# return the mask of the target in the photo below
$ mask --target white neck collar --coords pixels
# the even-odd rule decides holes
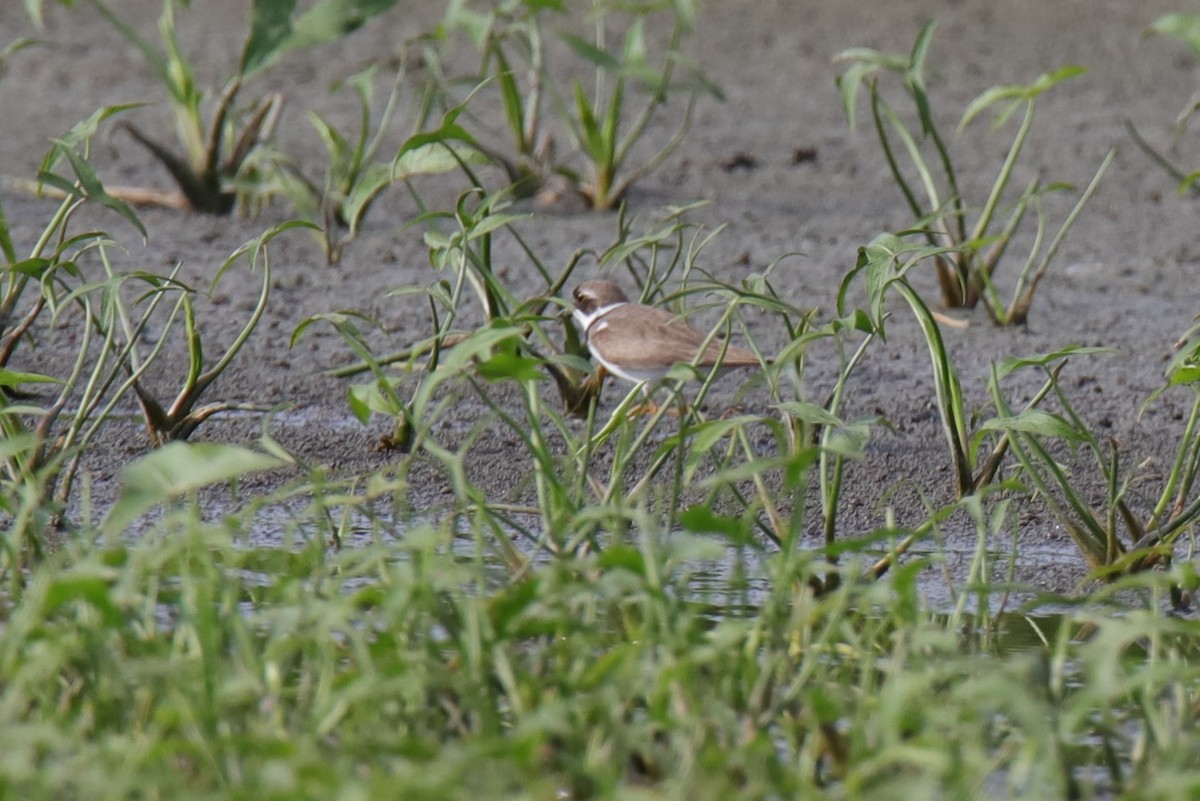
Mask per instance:
[[[625,304],[625,302],[619,302],[602,306],[589,313],[586,313],[577,308],[573,310],[573,317],[582,329],[585,335],[595,321],[602,317],[613,310]]]

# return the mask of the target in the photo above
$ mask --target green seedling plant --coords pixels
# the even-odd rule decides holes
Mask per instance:
[[[166,91],[174,119],[180,152],[148,135],[132,122],[123,121],[118,127],[149,151],[168,171],[178,186],[179,196],[164,196],[163,204],[185,207],[198,212],[221,215],[230,213],[236,205],[238,193],[233,184],[243,176],[254,150],[263,142],[271,138],[283,104],[283,97],[277,94],[268,95],[253,106],[240,122],[234,118],[235,105],[242,86],[243,73],[229,80],[217,96],[211,118],[206,121],[204,107],[207,93],[197,84],[194,69],[180,47],[176,31],[176,8],[189,5],[179,0],[164,0],[159,22],[162,50],[157,49],[101,0],[87,0],[101,17],[139,50]],[[138,193],[138,200],[150,199],[151,195]]]
[[[425,236],[432,265],[440,272],[452,277],[453,292],[444,317],[438,325],[434,341],[444,342],[456,320],[465,291],[471,291],[487,326],[511,325],[523,331],[528,342],[515,357],[518,365],[527,365],[530,360],[539,361],[555,382],[566,410],[573,414],[581,414],[595,391],[578,370],[582,347],[559,358],[556,344],[545,328],[546,324],[560,322],[561,318],[544,316],[553,299],[560,295],[585,253],[576,253],[556,276],[533,252],[513,224],[522,218],[506,210],[509,202],[507,192],[484,194],[479,187],[462,195],[453,213],[433,213],[423,218],[436,226],[447,223],[442,230],[429,229]],[[542,282],[542,290],[531,297],[523,297],[500,276],[493,260],[493,238],[502,230],[514,239],[536,269]]]
[[[591,41],[575,36],[565,36],[567,44],[596,71],[590,91],[578,80],[572,84],[568,112],[564,113],[569,130],[587,165],[585,176],[575,181],[594,210],[613,209],[636,181],[658,167],[680,142],[690,125],[694,104],[703,92],[720,98],[720,92],[696,70],[691,70],[690,98],[680,125],[669,141],[640,166],[630,167],[631,150],[643,137],[650,122],[667,101],[669,91],[679,88],[673,85],[675,71],[685,63],[679,49],[682,39],[691,29],[694,12],[689,1],[671,3],[672,32],[661,63],[652,64],[645,38],[646,15],[639,17],[629,25],[618,55],[610,51],[606,38],[604,13],[597,14],[595,33]],[[636,88],[646,93],[641,109],[628,125],[624,124],[630,91]]]
[[[862,312],[856,311],[850,315],[819,326],[813,323],[816,310],[804,312],[785,302],[771,284],[771,272],[781,263],[781,258],[772,263],[763,274],[752,274],[743,283],[749,294],[765,301],[761,308],[776,315],[785,330],[787,345],[775,355],[766,373],[771,400],[787,426],[786,454],[799,453],[807,444],[816,443],[819,447],[818,474],[824,544],[827,549],[834,549],[837,537],[838,502],[847,461],[861,458],[876,418],[844,421],[838,417],[850,377],[876,338],[875,332]],[[805,389],[803,379],[811,348],[825,341],[834,343],[839,367],[834,388],[822,403],[813,403]]]
[[[556,316],[546,317],[546,310],[564,287],[584,254],[578,252],[556,276],[539,260],[512,225],[522,217],[507,211],[507,192],[486,195],[479,189],[470,190],[460,196],[453,211],[428,213],[417,221],[430,224],[425,236],[432,266],[445,277],[426,287],[405,287],[393,292],[392,296],[423,295],[428,299],[433,330],[430,337],[397,354],[382,358],[370,354],[370,348],[353,318],[366,319],[361,315],[338,313],[310,318],[293,335],[293,342],[317,318],[334,325],[363,361],[354,370],[369,369],[375,380],[350,389],[351,407],[364,422],[373,411],[395,417],[397,428],[383,444],[405,451],[411,450],[418,429],[428,425],[417,401],[425,378],[418,378],[418,388],[407,403],[398,394],[402,377],[386,375],[386,365],[407,360],[409,371],[430,377],[437,372],[443,351],[469,343],[476,334],[490,338],[498,330],[520,333],[521,342],[511,341],[504,346],[514,365],[544,369],[554,380],[567,411],[580,415],[598,388],[587,380],[580,354],[561,354],[545,327],[549,324],[570,325]],[[536,269],[544,284],[542,291],[531,296],[520,296],[498,275],[492,258],[493,238],[500,229],[513,236]],[[478,302],[481,325],[472,331],[458,324],[463,305],[472,298]],[[431,142],[419,146],[442,147]]]
[[[163,0],[159,22],[160,48],[151,43],[103,0],[82,0],[141,53],[165,90],[174,116],[178,149],[162,143],[131,122],[122,120],[117,126],[145,148],[168,170],[180,190],[176,195],[131,188],[116,193],[133,200],[190,208],[194,211],[219,215],[231,213],[240,197],[261,199],[265,177],[255,163],[262,145],[271,140],[283,106],[283,95],[269,92],[242,111],[236,105],[245,82],[278,60],[287,51],[337,39],[394,5],[395,0],[380,0],[362,8],[348,6],[340,0],[322,0],[298,15],[295,0],[254,0],[250,23],[238,68],[216,95],[198,85],[193,66],[184,53],[177,35],[176,10],[190,8],[189,0]],[[40,20],[43,0],[30,0],[27,4],[35,19]],[[209,96],[215,96],[211,116],[206,121],[205,108]],[[75,0],[59,0],[65,5],[74,5]]]
[[[1193,497],[1200,464],[1200,339],[1194,326],[1180,342],[1180,350],[1169,365],[1166,385],[1147,400],[1147,406],[1168,389],[1182,389],[1192,393],[1192,407],[1179,438],[1177,449],[1155,502],[1139,503],[1137,487],[1145,481],[1142,473],[1149,461],[1130,471],[1115,439],[1098,437],[1072,403],[1047,359],[1006,361],[993,368],[993,396],[1002,415],[991,424],[1009,432],[1015,458],[1019,461],[1025,480],[1032,485],[1071,536],[1092,569],[1111,580],[1120,574],[1169,561],[1176,541],[1191,533],[1200,517],[1200,498]],[[1031,363],[1045,372],[1062,411],[1052,428],[1021,426],[1010,414],[995,386],[1009,370]],[[1061,464],[1054,441],[1087,450],[1106,489],[1102,506],[1092,502],[1074,474]],[[1066,354],[1053,354],[1055,361]]]
[[[26,293],[43,284],[46,273],[52,273],[59,263],[62,249],[78,243],[67,236],[71,219],[82,206],[90,202],[106,207],[123,217],[145,237],[145,230],[130,206],[123,201],[108,194],[88,162],[91,139],[105,120],[126,110],[130,106],[106,106],[75,126],[50,149],[39,168],[39,180],[42,185],[58,190],[62,197],[59,206],[46,225],[27,258],[19,260],[3,209],[0,204],[0,251],[5,261],[6,271],[0,302],[0,368],[7,366],[17,348],[27,336],[53,295],[53,291],[43,292],[30,302]],[[75,173],[70,178],[53,171],[60,161],[66,161]],[[84,239],[100,239],[104,234],[92,234]],[[51,279],[48,287],[55,287],[55,282]]]
[[[860,249],[856,265],[844,278],[838,296],[839,313],[846,318],[849,305],[849,293],[857,278],[863,277],[868,304],[858,322],[869,331],[884,339],[886,316],[883,303],[892,292],[899,294],[912,311],[927,345],[931,359],[937,408],[950,454],[958,495],[963,498],[990,484],[995,478],[1010,444],[1007,434],[998,435],[986,421],[973,427],[974,416],[967,407],[957,369],[951,359],[937,318],[908,279],[908,272],[925,260],[946,256],[949,251],[944,247],[916,244],[894,234],[886,233],[878,236],[868,245]],[[1046,382],[1032,397],[1021,412],[1022,419],[1042,419],[1037,408],[1053,390],[1055,374],[1047,377]]]
[[[993,128],[1000,128],[1017,115],[1021,119],[983,205],[975,211],[960,192],[958,173],[947,142],[936,123],[924,77],[927,55],[936,23],[931,21],[922,29],[908,57],[884,54],[868,48],[854,48],[838,55],[848,66],[837,78],[849,127],[855,128],[858,96],[866,85],[875,131],[890,172],[916,221],[914,226],[930,246],[947,250],[931,255],[945,308],[974,308],[982,299],[991,318],[999,324],[1024,324],[1041,280],[1078,215],[1094,193],[1114,154],[1109,154],[1043,252],[1042,247],[1047,224],[1042,198],[1045,194],[1070,188],[1065,184],[1044,184],[1039,176],[1028,183],[1005,215],[1001,205],[1032,126],[1039,97],[1064,81],[1084,73],[1083,67],[1071,66],[1041,75],[1030,84],[992,87],[967,105],[958,127],[959,133],[986,111],[998,105]],[[1035,241],[1018,277],[1011,299],[1006,303],[994,283],[996,268],[1032,206],[1037,218]],[[900,75],[919,122],[916,129],[911,128],[884,97],[879,88],[880,77],[890,73]]]
[[[348,78],[340,85],[353,90],[359,102],[359,129],[352,137],[342,133],[331,122],[314,111],[309,112],[309,120],[319,134],[328,159],[322,183],[310,180],[298,166],[282,157],[278,172],[283,192],[301,215],[316,222],[319,227],[318,235],[328,264],[339,263],[344,247],[356,237],[371,205],[391,183],[391,172],[387,164],[376,160],[381,141],[392,121],[404,76],[404,70],[399,71],[372,133],[372,110],[375,71],[373,67]]]
[[[319,184],[307,178],[300,167],[279,153],[274,158],[274,172],[283,192],[298,212],[318,225],[318,235],[328,264],[339,263],[344,248],[357,236],[372,205],[392,185],[419,176],[445,173],[486,162],[467,135],[455,122],[460,110],[451,110],[435,131],[415,134],[402,145],[390,161],[379,158],[379,151],[393,120],[406,73],[403,67],[398,73],[372,131],[375,68],[371,67],[346,79],[339,87],[348,86],[355,92],[359,103],[358,131],[351,135],[338,130],[331,122],[315,112],[309,112],[310,121],[320,136],[328,157],[323,182]]]
[[[107,357],[115,330],[110,324],[97,358],[89,326],[84,326],[76,354],[63,375],[52,376],[20,369],[20,365],[32,361],[31,351],[43,327],[62,325],[72,309],[81,309],[85,320],[97,317],[113,322],[112,292],[120,290],[110,282],[87,282],[78,261],[109,240],[104,231],[71,232],[73,219],[88,203],[109,208],[146,235],[136,215],[126,202],[108,195],[87,160],[90,139],[104,119],[123,110],[119,107],[107,107],[98,111],[56,142],[44,159],[39,176],[41,182],[58,190],[63,196],[26,258],[19,258],[5,217],[0,207],[0,248],[5,262],[0,287],[0,428],[5,434],[1,508],[11,535],[6,541],[6,570],[23,563],[23,558],[41,553],[44,532],[59,524],[76,475],[83,450],[127,390],[117,359]],[[55,170],[64,162],[70,171],[69,177]]]
[[[344,504],[364,528],[362,544],[333,553],[311,532],[321,526],[321,509],[286,505],[305,487],[287,486],[212,521],[191,500],[201,488],[288,462],[278,449],[177,442],[128,466],[115,512],[30,570],[18,604],[5,597],[0,672],[8,703],[0,705],[0,748],[17,755],[36,747],[41,760],[0,762],[0,777],[22,795],[63,795],[82,788],[131,795],[153,787],[180,799],[214,791],[248,793],[288,774],[291,788],[308,794],[337,783],[379,796],[400,783],[423,796],[462,799],[495,796],[516,785],[539,795],[670,791],[692,798],[765,797],[969,797],[985,786],[1013,800],[1122,794],[1172,798],[1170,779],[1191,775],[1192,699],[1178,689],[1196,682],[1194,622],[1164,612],[1160,599],[1184,570],[1129,577],[1105,595],[1146,600],[1055,615],[1035,606],[996,623],[995,631],[1020,627],[1012,643],[963,634],[980,623],[967,612],[935,613],[925,604],[917,578],[928,563],[914,561],[879,582],[847,582],[820,596],[808,588],[824,569],[819,551],[781,551],[759,561],[762,580],[748,589],[735,578],[701,583],[701,574],[726,551],[724,538],[710,531],[668,530],[642,511],[602,548],[531,563],[521,572],[499,573],[484,560],[488,532],[397,520],[378,512],[373,491],[356,497],[343,485],[325,487],[328,502]],[[261,512],[286,511],[278,545],[248,535]],[[381,752],[406,754],[403,760],[363,758]],[[119,537],[136,520],[141,536]],[[113,749],[135,738],[144,748]]]
[[[1196,56],[1200,59],[1200,15],[1180,13],[1169,13],[1158,18],[1147,28],[1146,35],[1165,35],[1179,40],[1188,45]],[[1148,142],[1141,134],[1132,120],[1127,119],[1125,125],[1135,143],[1160,167],[1177,182],[1179,193],[1199,191],[1200,170],[1187,170],[1176,165],[1168,156]],[[1189,124],[1200,108],[1200,99],[1193,97],[1177,116],[1174,127],[1172,143],[1176,145],[1186,132]]]
[[[689,126],[695,102],[703,93],[720,97],[719,90],[690,65],[678,48],[694,24],[694,10],[690,1],[664,5],[618,6],[599,0],[591,5],[595,32],[588,38],[564,31],[560,37],[581,64],[594,72],[591,88],[577,79],[565,86],[562,67],[548,58],[543,15],[565,9],[560,4],[524,1],[495,4],[485,12],[454,3],[434,40],[443,48],[450,46],[452,33],[463,30],[482,55],[480,73],[466,80],[474,92],[494,86],[499,95],[510,147],[490,144],[490,137],[477,136],[481,150],[500,164],[517,194],[542,194],[550,199],[559,191],[550,179],[557,173],[597,211],[616,208],[634,182],[653,170],[676,148]],[[638,166],[631,165],[631,154],[674,90],[691,94],[679,128],[665,145]],[[586,167],[581,172],[570,167],[568,158],[560,161],[542,109],[549,103]],[[651,59],[646,26],[667,14],[671,33],[660,60]],[[438,48],[430,49],[435,77],[445,93],[454,82],[440,75]],[[626,32],[617,48],[608,43],[608,30],[616,19]],[[631,94],[640,89],[646,96],[636,113],[631,111]],[[682,82],[675,77],[680,68],[688,68],[689,78]]]
[[[463,3],[448,4],[444,21],[428,38],[427,57],[438,93],[450,92],[455,82],[444,74],[441,56],[456,33],[463,33],[480,53],[482,62],[478,73],[466,80],[473,83],[474,94],[493,87],[499,92],[504,115],[505,133],[511,141],[511,154],[500,146],[475,142],[476,146],[503,169],[515,197],[529,197],[543,189],[550,181],[555,169],[553,139],[544,125],[545,48],[543,42],[543,14],[548,10],[562,12],[562,5],[521,2],[494,4],[485,11],[476,10]]]
[[[174,274],[150,295],[150,301],[140,313],[136,313],[118,296],[114,298],[121,329],[119,348],[140,406],[151,445],[156,448],[175,440],[185,440],[203,423],[215,414],[232,411],[267,411],[260,404],[217,401],[201,405],[200,401],[212,385],[226,370],[254,332],[268,305],[271,283],[269,244],[274,238],[291,229],[312,226],[301,221],[293,221],[271,228],[234,252],[219,269],[209,289],[210,295],[226,273],[245,257],[252,270],[261,265],[262,285],[255,306],[231,343],[216,360],[210,363],[204,349],[204,337],[197,325],[193,298],[196,291],[174,280]],[[182,316],[188,358],[187,371],[180,389],[170,401],[157,399],[143,378],[149,364],[157,359],[171,339],[180,316]],[[178,292],[177,300],[169,311],[156,341],[145,342],[144,330],[167,286]],[[103,261],[110,278],[116,278],[106,253],[101,250]]]

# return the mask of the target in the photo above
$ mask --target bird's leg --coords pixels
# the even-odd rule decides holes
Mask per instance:
[[[586,378],[580,385],[581,394],[586,398],[595,398],[598,402],[606,378],[608,373],[602,364],[597,364],[594,373]]]
[[[666,413],[670,416],[679,419],[683,418],[687,415],[691,408],[680,386],[676,385],[674,388],[674,394],[672,406]]]
[[[630,408],[628,415],[630,418],[642,415],[652,415],[657,413],[658,407],[656,403],[653,399],[649,382],[644,382],[640,385],[643,396],[643,401]]]

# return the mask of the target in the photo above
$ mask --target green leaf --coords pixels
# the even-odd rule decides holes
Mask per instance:
[[[5,437],[0,438],[0,459],[8,459],[14,456],[26,454],[38,446],[38,438],[32,433],[25,433],[15,434],[11,432],[7,432]]]
[[[111,117],[128,110],[144,107],[146,103],[125,103],[106,106],[99,108],[85,119],[77,123],[63,137],[54,141],[63,143],[70,148],[74,148],[90,140],[97,132],[101,124]],[[61,145],[57,144],[48,151],[39,167],[39,172],[51,172],[62,154]]]
[[[354,416],[364,425],[368,423],[372,414],[376,413],[388,417],[399,417],[402,413],[402,407],[396,404],[394,390],[391,386],[381,387],[379,380],[367,383],[350,386],[347,392],[347,401]]]
[[[383,164],[371,164],[364,172],[361,178],[356,182],[343,202],[343,215],[352,233],[358,233],[362,220],[371,203],[385,190],[390,186],[393,180],[391,169]]]
[[[519,621],[521,615],[539,600],[540,582],[535,576],[501,588],[488,601],[489,616],[496,631],[502,635],[515,623]]]
[[[1013,431],[1063,439],[1072,442],[1082,442],[1087,440],[1086,436],[1061,417],[1040,409],[1027,409],[1014,416],[998,417],[984,422],[981,426],[982,430],[1007,432]]]
[[[878,69],[877,65],[863,61],[857,61],[852,64],[842,73],[837,76],[836,83],[841,95],[844,114],[851,132],[856,128],[856,115],[857,99],[860,88],[867,76],[875,73]]]
[[[391,166],[391,180],[401,180],[418,175],[434,175],[447,173],[459,168],[462,163],[482,165],[490,162],[485,155],[472,146],[437,140],[401,152]]]
[[[860,249],[856,266],[844,278],[838,296],[838,314],[846,317],[846,302],[849,288],[854,278],[863,273],[868,299],[867,313],[872,327],[883,336],[884,308],[887,291],[895,283],[904,280],[909,270],[926,259],[939,255],[955,252],[956,248],[935,246],[911,243],[892,233],[884,233],[879,235],[866,246]]]
[[[1182,196],[1194,187],[1200,179],[1200,171],[1190,173],[1183,178],[1177,188],[1177,195]]]
[[[1009,357],[1002,360],[997,367],[997,374],[999,378],[1003,378],[1018,369],[1029,366],[1046,366],[1075,355],[1084,355],[1104,353],[1116,353],[1116,349],[1099,347],[1088,347],[1076,345],[1069,345],[1055,351],[1024,357]]]
[[[492,50],[497,63],[496,75],[505,112],[505,116],[508,127],[516,141],[518,154],[527,155],[535,144],[526,140],[524,104],[520,88],[510,64],[501,48],[497,46]]]
[[[563,33],[562,38],[578,55],[598,68],[615,72],[621,70],[621,64],[615,57],[582,38],[573,34]]]
[[[578,125],[582,136],[584,148],[590,160],[594,162],[600,162],[606,149],[600,125],[591,107],[589,100],[581,83],[577,79],[573,85],[573,95],[575,102],[576,117],[575,121]]]
[[[115,211],[137,229],[145,240],[148,236],[147,232],[140,219],[128,203],[107,193],[94,169],[84,156],[78,153],[71,142],[59,139],[54,141],[59,151],[70,163],[83,194],[89,200]],[[45,180],[48,176],[39,173],[39,180]],[[74,189],[70,194],[79,194]]]
[[[265,66],[273,60],[292,32],[292,16],[295,10],[296,0],[254,0],[251,13],[251,29],[243,49],[240,72],[245,75]]]
[[[1185,364],[1171,370],[1168,377],[1169,385],[1175,385],[1190,384],[1200,382],[1200,365],[1190,364]]]
[[[738,543],[746,541],[750,533],[747,525],[739,518],[716,514],[710,507],[701,505],[693,505],[679,514],[679,523],[688,531],[699,534],[712,533],[720,534]]]
[[[19,273],[38,280],[46,273],[48,268],[56,265],[56,262],[43,258],[34,258],[21,261],[14,264],[9,268],[12,272]]]
[[[309,113],[310,122],[316,129],[329,156],[330,162],[330,172],[340,177],[345,170],[350,156],[350,146],[344,137],[327,121],[314,111]]]
[[[829,435],[823,443],[823,449],[827,452],[843,457],[857,460],[864,458],[866,445],[870,439],[872,420],[860,420],[848,425],[841,425],[831,429]]]
[[[25,384],[38,383],[50,383],[63,384],[64,382],[59,379],[50,376],[34,373],[12,371],[4,368],[0,368],[0,387],[18,387]]]
[[[636,547],[625,545],[610,545],[598,556],[598,564],[605,569],[623,569],[639,575],[645,575],[645,561],[643,553]]]
[[[6,264],[13,265],[17,260],[16,251],[11,236],[9,224],[5,215],[2,202],[0,202],[0,252],[3,256]]]
[[[278,4],[281,0],[255,0],[255,14],[262,5],[261,15],[243,52],[242,67],[244,76],[263,70],[286,52],[340,39],[358,29],[372,18],[392,8],[399,0],[320,0],[291,23],[290,18],[294,10],[295,0],[282,0],[289,20],[284,20],[284,9],[270,9],[271,4]]]
[[[189,443],[176,440],[128,465],[121,473],[121,490],[103,525],[104,532],[110,535],[122,534],[132,522],[155,506],[209,485],[238,478],[246,474],[285,466],[286,461],[239,446],[216,443]]]
[[[908,62],[907,71],[910,75],[920,77],[923,73],[932,38],[937,26],[937,20],[931,20],[923,26],[914,43]]]
[[[773,408],[785,413],[792,417],[807,423],[819,425],[842,426],[841,420],[822,406],[809,402],[797,402],[777,403]]]
[[[502,347],[508,340],[524,340],[524,335],[521,328],[498,326],[481,328],[447,350],[443,351],[442,361],[438,369],[439,373],[451,374],[462,370],[471,363],[493,357],[493,348]]]
[[[47,589],[44,599],[45,606],[42,611],[44,618],[49,619],[62,608],[78,602],[84,603],[92,607],[100,613],[105,625],[109,627],[119,626],[123,618],[119,608],[113,601],[111,595],[111,588],[116,572],[109,569],[101,569],[95,574],[75,572],[65,573],[54,578]]]
[[[692,441],[691,450],[695,458],[701,457],[725,437],[739,428],[757,422],[759,418],[749,415],[733,417],[706,421],[694,427],[690,433]]]
[[[995,121],[994,128],[1003,124],[1022,101],[1031,101],[1049,89],[1064,81],[1082,74],[1087,71],[1083,66],[1069,65],[1052,72],[1044,73],[1036,78],[1032,83],[1024,85],[1012,85],[992,87],[986,90],[972,101],[965,110],[957,128],[961,132],[975,117],[991,106],[1004,101],[1012,101],[1012,103],[999,112]]]
[[[1164,34],[1172,36],[1181,40],[1191,47],[1195,55],[1200,59],[1200,15],[1177,13],[1171,13],[1160,17],[1151,24],[1146,33]]]
[[[545,378],[540,369],[541,363],[538,359],[521,356],[511,350],[501,350],[489,358],[480,362],[478,369],[481,376],[488,381],[495,382],[506,380],[521,381],[533,381]]]

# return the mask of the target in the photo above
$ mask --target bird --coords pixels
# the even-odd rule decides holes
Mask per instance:
[[[573,290],[574,308],[572,314],[584,334],[589,351],[604,370],[627,381],[643,385],[648,397],[649,382],[661,380],[674,365],[683,363],[710,370],[719,365],[721,370],[762,365],[759,357],[751,351],[716,339],[710,339],[672,312],[654,306],[631,302],[618,284],[607,280],[588,280]]]

